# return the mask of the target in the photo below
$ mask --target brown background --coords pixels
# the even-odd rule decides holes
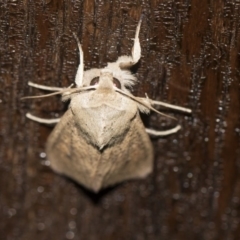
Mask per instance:
[[[26,240],[72,239],[109,240],[127,239],[140,240],[147,239],[160,240],[227,240],[240,239],[240,117],[239,71],[240,67],[240,0],[111,0],[71,0],[2,0],[0,4],[0,137],[0,239],[9,240],[17,239]],[[187,115],[177,112],[167,111],[179,119],[183,129],[176,134],[166,137],[152,140],[155,152],[155,165],[153,174],[143,180],[130,181],[96,195],[88,192],[70,180],[53,173],[49,167],[44,151],[44,145],[52,128],[25,119],[25,113],[29,111],[37,116],[51,118],[62,115],[66,107],[61,102],[59,97],[44,99],[20,101],[21,96],[43,94],[43,91],[33,89],[27,86],[28,81],[53,86],[65,87],[73,83],[78,63],[78,50],[72,32],[76,32],[81,41],[85,55],[85,68],[102,67],[108,62],[116,60],[119,55],[130,53],[136,26],[142,11],[144,17],[140,35],[142,50],[142,58],[136,70],[139,82],[134,90],[135,95],[142,96],[147,93],[150,98],[193,108],[193,115]],[[150,127],[162,129],[172,126],[171,121],[153,114],[149,122]]]

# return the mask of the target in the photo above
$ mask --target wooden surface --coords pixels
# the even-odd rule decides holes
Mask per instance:
[[[0,238],[6,240],[59,240],[63,239],[110,240],[124,239],[129,240],[234,240],[240,237],[240,90],[239,85],[240,53],[240,2],[236,0],[142,0],[126,1],[88,0],[84,1],[56,0],[30,1],[14,0],[0,2],[0,202]],[[67,87],[73,82],[79,60],[77,46],[71,32],[76,32],[83,46],[86,69],[105,66],[107,62],[115,61],[119,55],[129,54],[131,49],[136,26],[142,12],[144,17],[140,35],[142,50],[142,58],[136,69],[139,82],[134,89],[134,95],[143,96],[146,92],[150,98],[192,108],[193,115],[186,115],[178,112],[164,111],[177,117],[183,129],[178,133],[164,138],[156,138],[152,140],[155,153],[155,163],[154,172],[146,179],[127,182],[96,195],[88,192],[70,180],[53,173],[45,155],[45,142],[52,128],[31,121],[25,118],[26,111],[38,116],[51,118],[61,116],[66,108],[61,102],[59,97],[44,99],[20,101],[20,97],[45,93],[27,86],[28,81],[51,86]],[[175,125],[173,121],[152,114],[148,120],[149,126],[161,130]]]

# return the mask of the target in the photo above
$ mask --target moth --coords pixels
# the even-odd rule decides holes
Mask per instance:
[[[158,105],[189,113],[190,109],[172,105],[159,101],[152,100],[147,97],[144,98],[133,96],[129,90],[136,82],[136,77],[131,73],[130,68],[138,62],[141,56],[141,50],[139,38],[139,33],[142,20],[141,18],[137,26],[131,56],[120,56],[116,62],[108,63],[106,67],[101,69],[92,69],[84,71],[83,53],[81,45],[76,35],[74,35],[77,41],[80,57],[80,61],[75,80],[76,87],[63,88],[49,87],[29,82],[29,86],[45,90],[55,92],[44,96],[50,96],[61,93],[63,101],[70,101],[69,108],[61,118],[55,119],[45,119],[37,117],[29,113],[25,116],[40,123],[49,124],[57,124],[47,140],[46,149],[47,157],[51,164],[52,169],[56,172],[67,176],[86,188],[95,192],[126,180],[146,177],[153,170],[153,148],[148,134],[156,136],[165,136],[176,132],[180,129],[179,125],[166,131],[159,131],[145,128],[140,117],[140,112],[147,114],[152,110],[166,116],[151,106]]]

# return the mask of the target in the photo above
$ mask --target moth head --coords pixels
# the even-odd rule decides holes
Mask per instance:
[[[139,39],[140,26],[142,21],[142,17],[141,17],[136,30],[132,52],[131,56],[120,56],[117,61],[112,63],[108,63],[104,69],[92,69],[85,71],[84,70],[83,53],[81,45],[76,35],[74,35],[77,41],[79,50],[80,60],[79,66],[77,72],[75,80],[77,87],[89,86],[97,82],[97,78],[99,78],[102,71],[106,70],[112,73],[114,79],[119,82],[122,90],[127,91],[127,88],[132,87],[136,82],[136,77],[131,73],[130,68],[138,62],[141,56],[141,49]]]
[[[121,89],[122,87],[122,86],[119,80],[113,76],[113,72],[111,70],[107,69],[102,69],[100,72],[100,76],[93,78],[90,82],[90,86],[97,86],[98,90],[99,88],[104,89],[113,89],[114,87],[117,88]]]
[[[96,68],[84,71],[83,53],[82,48],[80,42],[75,34],[74,36],[77,40],[79,51],[80,61],[76,76],[75,81],[77,88],[96,86],[96,89],[101,88],[106,88],[110,89],[115,88],[115,90],[122,93],[127,93],[128,97],[133,98],[128,89],[132,87],[136,82],[136,78],[129,69],[136,64],[140,60],[141,54],[141,48],[139,38],[139,34],[142,21],[142,15],[137,26],[131,56],[120,56],[116,62],[108,63],[106,67],[101,69]],[[137,100],[139,110],[146,113],[149,112],[149,103],[142,103]]]
[[[94,86],[97,88],[95,89],[102,88],[107,88],[112,89],[115,87],[121,89],[122,89],[122,85],[121,80],[119,80],[111,70],[105,68],[103,69],[92,69],[84,72],[84,86]]]
[[[113,87],[120,89],[124,91],[129,92],[128,88],[135,84],[136,80],[136,77],[129,71],[120,69],[115,66],[114,67],[115,63],[109,63],[107,67],[102,69],[91,69],[84,72],[83,79],[83,86],[96,86],[96,88],[98,88],[100,83],[101,86],[106,85],[109,78],[113,85]]]

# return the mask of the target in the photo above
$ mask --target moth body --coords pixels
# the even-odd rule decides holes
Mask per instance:
[[[72,95],[69,109],[64,115],[51,134],[47,142],[47,155],[53,169],[57,172],[72,178],[79,183],[92,190],[97,192],[102,188],[121,182],[128,179],[144,177],[152,171],[153,159],[153,153],[150,140],[141,121],[138,111],[138,104],[134,101],[115,91],[114,79],[110,68],[106,72],[104,68],[102,71],[96,71],[97,76],[92,75],[93,79],[97,79],[96,90],[83,92]],[[120,82],[116,84],[120,87],[123,83],[116,79],[115,80]],[[87,79],[85,79],[84,85],[89,86]]]
[[[84,72],[83,59],[83,52],[79,41],[77,38],[80,55],[80,61],[75,80],[77,87],[73,88],[61,89],[53,87],[48,87],[32,83],[28,85],[38,88],[58,92],[44,96],[50,96],[56,94],[62,94],[63,100],[70,100],[69,108],[61,118],[55,120],[38,118],[28,113],[27,117],[38,122],[46,124],[58,123],[57,124],[47,140],[46,149],[47,157],[50,161],[53,170],[74,180],[85,187],[95,192],[126,180],[145,177],[152,171],[153,165],[153,150],[148,133],[157,136],[165,136],[176,132],[180,129],[179,125],[172,129],[165,131],[158,131],[145,128],[141,120],[139,112],[148,113],[152,110],[166,116],[152,107],[153,104],[160,105],[182,111],[191,112],[191,110],[158,101],[154,101],[148,98],[141,98],[133,96],[127,89],[136,83],[135,77],[128,69],[139,61],[141,54],[141,50],[139,40],[139,35],[141,20],[140,20],[136,32],[132,54],[132,56],[120,56],[116,62],[110,63],[103,69],[91,69]]]

